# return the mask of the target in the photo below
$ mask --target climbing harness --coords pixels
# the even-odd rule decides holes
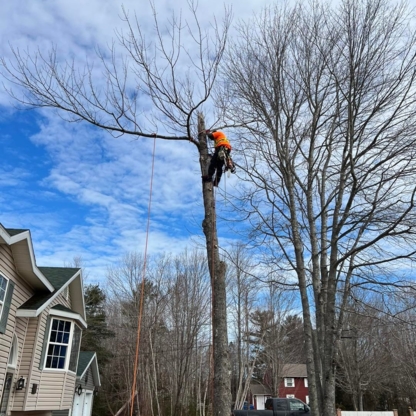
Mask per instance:
[[[230,171],[231,173],[235,173],[236,172],[236,168],[232,159],[229,153],[226,148],[222,147],[221,148],[218,153],[218,157],[224,162],[224,170],[225,172]]]

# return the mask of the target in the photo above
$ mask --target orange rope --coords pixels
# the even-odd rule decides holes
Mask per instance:
[[[154,138],[152,161],[151,175],[149,197],[148,211],[146,233],[144,256],[143,269],[139,309],[138,320],[138,324],[136,346],[134,369],[131,400],[130,416],[133,416],[134,403],[134,399],[136,395],[136,390],[137,374],[139,354],[140,337],[143,307],[144,300],[145,278],[147,262],[147,252],[151,209],[152,193],[154,172],[155,156],[156,138]]]

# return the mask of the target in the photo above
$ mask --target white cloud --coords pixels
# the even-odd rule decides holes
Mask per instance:
[[[77,256],[82,256],[92,280],[103,279],[108,265],[118,260],[125,251],[143,251],[145,245],[152,162],[153,140],[125,136],[117,138],[83,123],[66,123],[53,111],[44,110],[37,115],[29,114],[36,121],[15,131],[1,132],[8,145],[18,140],[21,147],[10,146],[0,169],[0,221],[5,227],[31,229],[38,264],[44,266],[61,266],[70,262]],[[86,59],[95,59],[95,47],[106,48],[116,37],[116,31],[123,27],[121,6],[131,13],[136,13],[142,29],[150,29],[153,25],[149,3],[130,0],[119,2],[111,0],[41,0],[34,2],[15,0],[2,3],[0,17],[0,56],[7,58],[11,57],[10,45],[21,50],[37,50],[47,54],[52,45],[56,45],[59,59],[74,59],[81,67]],[[157,140],[156,145],[156,157],[154,169],[151,217],[148,248],[149,253],[176,252],[203,240],[201,224],[203,216],[199,155],[195,146],[188,142],[176,142]],[[211,27],[214,13],[220,20],[225,6],[221,2],[199,1],[199,11],[202,27]],[[8,96],[1,90],[0,102],[3,106],[2,120],[21,122],[23,115],[15,112]],[[233,3],[235,18],[247,18],[262,2],[253,0]],[[172,10],[172,2],[155,1],[160,20],[170,17]],[[186,1],[175,2],[175,14],[182,8],[184,20],[190,18]],[[230,188],[236,180],[234,175],[226,183]],[[96,68],[96,81],[101,82],[100,69]],[[150,109],[149,101],[143,101],[145,112]],[[24,149],[29,143],[34,150]],[[142,121],[150,114],[146,112],[142,116]]]

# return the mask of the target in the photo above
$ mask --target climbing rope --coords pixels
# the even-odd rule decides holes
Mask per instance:
[[[156,136],[154,139],[153,148],[152,163],[150,185],[147,219],[146,233],[144,253],[143,270],[142,277],[140,298],[138,318],[136,345],[134,368],[132,388],[131,402],[130,411],[130,416],[133,416],[134,402],[135,397],[137,393],[136,390],[137,375],[139,355],[140,338],[141,328],[143,309],[144,299],[145,279],[147,263],[147,254],[150,219],[151,209],[152,193],[154,172],[155,156],[156,140]]]

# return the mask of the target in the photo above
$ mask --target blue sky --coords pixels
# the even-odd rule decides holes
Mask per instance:
[[[0,87],[0,143],[2,150],[2,162],[0,166],[0,222],[7,228],[27,228],[31,230],[38,266],[67,266],[76,257],[81,257],[91,282],[104,282],[107,266],[115,264],[127,251],[144,252],[153,144],[153,140],[129,137],[115,138],[86,124],[68,124],[52,110],[15,110],[15,104]],[[116,31],[125,28],[121,19],[122,5],[129,13],[136,12],[145,31],[151,27],[151,9],[148,0],[88,0],[15,0],[2,3],[0,17],[0,55],[6,59],[12,55],[8,44],[21,49],[47,51],[56,44],[60,59],[74,58],[82,64],[85,57],[94,58],[96,46],[104,48],[115,39]],[[148,254],[176,253],[188,248],[204,245],[201,223],[203,216],[201,183],[197,150],[191,143],[157,140]],[[216,197],[219,217],[220,244],[225,247],[234,237],[223,218],[223,205],[231,195],[239,179],[236,174],[224,181]],[[233,0],[224,3],[233,7],[234,22],[247,18],[268,2],[264,0]],[[203,25],[210,25],[214,14],[220,17],[224,9],[223,1],[199,0],[199,13]],[[155,0],[161,23],[171,16],[172,9],[170,0]],[[175,3],[175,12],[187,10],[187,1],[179,0]],[[238,147],[232,153],[238,164]],[[234,133],[226,131],[232,143]],[[207,124],[212,120],[207,113]],[[415,7],[416,0],[408,3]]]
[[[107,267],[117,261],[128,251],[144,252],[152,156],[153,140],[129,137],[113,138],[109,134],[82,123],[72,124],[66,123],[52,110],[16,110],[15,104],[1,88],[0,143],[2,150],[2,162],[0,166],[0,222],[7,228],[23,228],[31,230],[38,266],[66,266],[76,257],[81,257],[91,283],[104,281]],[[150,7],[148,1],[80,0],[41,0],[34,2],[15,0],[2,3],[0,19],[0,48],[2,58],[11,56],[9,45],[23,49],[47,51],[54,43],[61,58],[93,56],[95,46],[104,47],[115,38],[115,31],[124,27],[120,17],[122,4],[128,10],[137,12],[145,27],[149,21]],[[156,144],[156,155],[148,254],[166,252],[175,253],[204,243],[201,226],[203,215],[200,172],[196,148],[189,143],[158,140]],[[235,20],[248,17],[262,3],[256,0],[233,4]],[[201,0],[200,5],[201,16],[205,17],[223,13],[224,3]],[[168,1],[155,1],[162,22],[171,12]],[[230,237],[226,233],[227,225],[219,220],[221,242],[225,245]],[[233,175],[225,181],[228,193],[238,179]],[[179,1],[174,4],[186,10],[186,1]],[[225,197],[218,192],[219,205]]]

